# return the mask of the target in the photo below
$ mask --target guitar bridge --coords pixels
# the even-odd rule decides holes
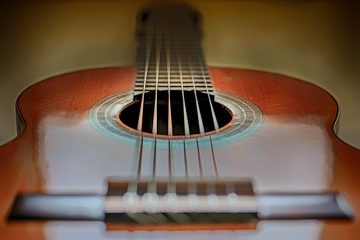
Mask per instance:
[[[257,203],[251,182],[246,180],[238,181],[220,181],[164,182],[159,181],[155,182],[150,181],[132,182],[110,182],[108,194],[105,204],[105,218],[107,222],[114,222],[124,224],[157,225],[199,224],[232,223],[249,223],[257,221]]]
[[[255,194],[251,181],[242,179],[234,181],[194,181],[190,182],[164,181],[110,181],[108,185],[108,193],[104,195],[69,194],[38,194],[34,193],[18,195],[14,203],[9,216],[9,220],[93,220],[106,222],[110,229],[124,230],[153,229],[194,229],[194,225],[201,229],[226,229],[253,228],[258,220],[275,220],[324,219],[352,219],[352,212],[347,202],[339,192],[314,193],[307,193]]]

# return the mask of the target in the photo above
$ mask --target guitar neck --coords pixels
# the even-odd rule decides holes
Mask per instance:
[[[146,12],[141,15],[138,22],[139,44],[137,52],[137,77],[135,87],[135,96],[145,91],[188,90],[198,90],[213,93],[213,89],[201,48],[201,33],[198,28],[198,19],[196,14],[187,8],[174,8],[168,7],[164,9],[160,7]]]

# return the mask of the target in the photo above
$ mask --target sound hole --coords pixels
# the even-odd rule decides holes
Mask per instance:
[[[171,91],[171,111],[173,135],[178,136],[185,135],[184,114],[182,91]],[[157,118],[157,131],[158,135],[168,135],[168,91],[158,91]],[[200,134],[196,100],[194,91],[184,91],[184,97],[189,126],[190,134]],[[121,122],[132,129],[137,129],[139,115],[142,95],[136,95],[133,103],[132,103],[122,110],[119,117]],[[208,95],[199,91],[196,92],[205,133],[211,132],[215,130],[214,122]],[[155,91],[152,91],[145,93],[144,100],[143,119],[142,132],[148,133],[152,133],[153,120],[154,115]],[[229,109],[214,100],[213,95],[210,98],[215,114],[220,129],[229,123],[232,121],[232,115]]]

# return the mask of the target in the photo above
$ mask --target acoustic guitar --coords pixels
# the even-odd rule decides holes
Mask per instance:
[[[8,240],[21,239],[185,239],[359,239],[360,233],[360,151],[341,141],[335,134],[338,115],[338,104],[329,93],[312,84],[287,76],[260,71],[213,67],[207,68],[201,48],[201,20],[197,12],[184,5],[151,5],[138,14],[137,34],[139,42],[136,67],[113,67],[78,71],[57,76],[35,84],[21,94],[16,104],[18,137],[0,148],[0,238]]]

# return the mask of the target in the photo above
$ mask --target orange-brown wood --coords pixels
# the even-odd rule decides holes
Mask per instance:
[[[280,120],[285,122],[288,120],[288,116],[302,118],[315,115],[321,116],[325,119],[323,127],[327,130],[332,146],[328,150],[335,154],[334,173],[333,181],[331,186],[332,190],[337,190],[343,192],[350,201],[355,213],[355,218],[352,223],[335,221],[328,221],[325,226],[322,235],[322,239],[358,239],[360,232],[360,222],[359,218],[360,208],[360,192],[359,188],[360,178],[360,150],[350,146],[337,137],[335,133],[338,116],[338,107],[335,99],[329,94],[322,89],[310,83],[285,76],[271,73],[246,70],[239,70],[220,68],[213,68],[211,71],[215,87],[219,91],[226,92],[240,96],[243,96],[260,107],[262,112],[267,115],[275,115]],[[264,92],[271,93],[265,95]]]
[[[17,109],[25,127],[16,139],[1,147],[0,146],[0,239],[51,239],[50,235],[45,235],[46,223],[34,222],[9,223],[6,218],[13,200],[17,193],[24,192],[43,191],[48,179],[45,174],[46,166],[40,156],[45,146],[39,144],[47,133],[39,127],[44,119],[54,116],[61,117],[61,126],[76,129],[78,123],[82,121],[92,106],[102,98],[119,93],[126,93],[132,91],[135,79],[135,67],[126,68],[110,68],[87,70],[61,75],[35,84],[23,92],[17,101]],[[321,127],[325,133],[328,144],[319,150],[334,157],[332,182],[328,189],[343,192],[348,199],[354,209],[355,219],[351,222],[330,221],[325,223],[321,232],[321,239],[357,239],[360,234],[360,222],[358,218],[360,211],[360,192],[357,187],[360,182],[360,151],[346,144],[337,137],[333,131],[337,118],[338,110],[336,102],[327,92],[311,84],[296,79],[281,75],[257,71],[222,68],[211,68],[210,72],[213,79],[213,84],[216,91],[246,98],[258,106],[265,118],[272,119],[285,124],[295,120],[299,122],[306,118],[308,123],[312,118],[317,119],[316,126],[319,127],[318,119],[321,119]],[[283,152],[291,151],[284,147]],[[59,141],[67,141],[66,138]]]

